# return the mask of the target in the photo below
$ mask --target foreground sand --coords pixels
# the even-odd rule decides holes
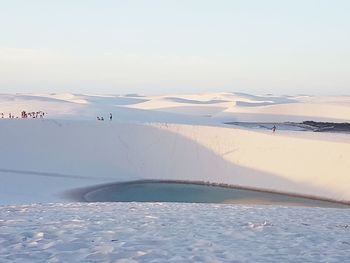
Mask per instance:
[[[142,203],[113,203],[85,204],[75,203],[73,204],[56,204],[0,207],[1,218],[0,223],[0,262],[7,262],[347,262],[350,256],[350,240],[349,213],[347,209],[297,208],[269,207],[256,207],[221,205]]]

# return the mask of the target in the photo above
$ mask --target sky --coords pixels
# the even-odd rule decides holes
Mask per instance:
[[[134,93],[145,94],[188,93],[240,91],[255,94],[283,94],[350,95],[350,1],[346,0],[150,0],[11,0],[0,0],[0,93],[59,93],[63,92],[84,93],[119,94]]]

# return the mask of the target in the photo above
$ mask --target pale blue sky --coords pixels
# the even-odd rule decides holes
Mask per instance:
[[[283,94],[350,94],[350,1],[346,0],[205,0],[90,0],[73,1],[63,0],[22,0],[0,0],[0,93],[21,92],[130,93],[153,94],[222,91],[239,91],[258,94],[266,93]]]

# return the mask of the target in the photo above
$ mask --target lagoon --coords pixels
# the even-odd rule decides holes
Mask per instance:
[[[316,199],[270,192],[233,187],[207,184],[202,183],[158,181],[134,181],[136,182],[119,183],[98,187],[92,190],[87,191],[83,196],[84,201],[89,202],[168,202],[191,203],[210,203],[231,204],[254,205],[272,205],[293,206],[316,207],[326,207],[349,208],[349,206],[345,204],[323,200]]]

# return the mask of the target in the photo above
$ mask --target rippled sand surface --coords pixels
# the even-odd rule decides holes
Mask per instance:
[[[318,208],[286,208],[274,206],[245,206],[201,204],[155,203],[74,203],[72,204],[55,204],[0,207],[0,262],[7,262],[346,262],[350,257],[350,215],[348,209]]]

